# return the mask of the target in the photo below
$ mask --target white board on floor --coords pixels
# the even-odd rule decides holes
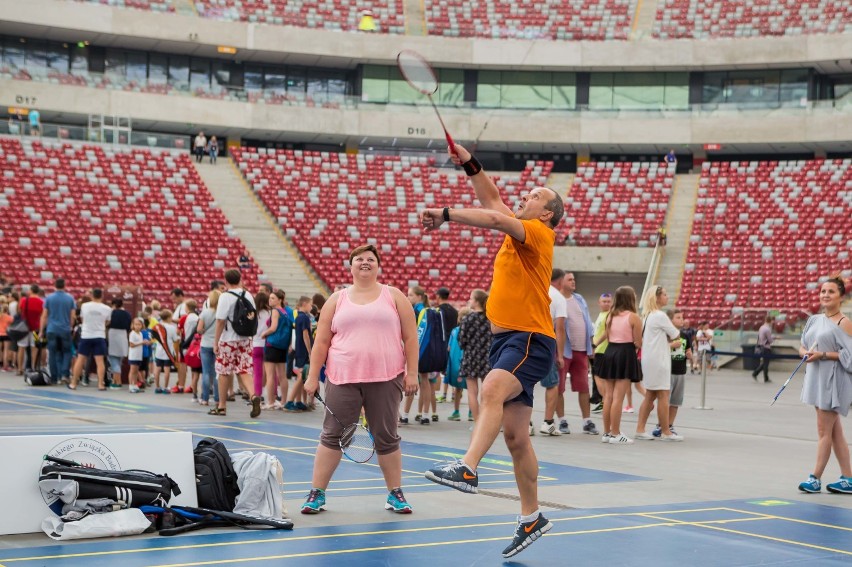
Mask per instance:
[[[166,474],[178,484],[182,494],[171,499],[170,504],[197,506],[192,438],[189,432],[164,432],[156,433],[79,434],[59,435],[0,436],[0,453],[6,462],[0,475],[0,499],[8,513],[0,515],[0,535],[40,532],[43,519],[53,514],[39,489],[38,482],[44,455],[62,458],[100,469],[111,470],[141,469],[158,474]]]

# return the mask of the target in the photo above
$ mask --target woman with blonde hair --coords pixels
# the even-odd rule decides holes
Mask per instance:
[[[216,321],[215,316],[221,291],[213,290],[209,292],[205,307],[200,314],[197,326],[197,332],[201,334],[201,347],[200,356],[202,364],[202,382],[201,393],[199,397],[199,405],[208,406],[211,388],[213,392],[215,405],[219,402],[218,380],[215,368],[215,354],[213,348],[215,340],[215,333]]]
[[[610,430],[602,436],[602,443],[619,444],[630,444],[634,441],[621,432],[622,403],[631,383],[642,381],[641,371],[636,351],[642,346],[642,322],[636,311],[636,294],[631,286],[621,286],[615,290],[613,306],[606,317],[605,334],[608,343],[600,369],[600,376],[604,384],[603,398],[604,402],[603,411],[609,415]]]
[[[654,436],[645,432],[648,418],[656,401],[658,421],[661,427],[661,441],[682,441],[683,437],[671,431],[669,416],[669,400],[671,385],[671,348],[680,344],[680,333],[662,309],[668,304],[668,294],[662,286],[656,285],[650,287],[643,298],[641,309],[644,318],[643,327],[641,366],[646,392],[639,410],[635,439],[646,440],[655,440]]]

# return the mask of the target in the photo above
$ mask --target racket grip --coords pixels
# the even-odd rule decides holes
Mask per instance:
[[[458,153],[457,153],[454,141],[450,134],[445,129],[445,136],[449,146],[451,152],[458,157]]]

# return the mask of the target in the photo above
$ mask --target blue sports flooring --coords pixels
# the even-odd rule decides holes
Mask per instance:
[[[128,402],[126,394],[117,400],[109,391],[99,392],[95,385],[88,388],[80,387],[73,395],[63,386],[35,388],[26,391],[4,390],[0,393],[0,418],[4,415],[51,414],[71,417],[106,412],[119,414],[150,413],[180,413],[191,409],[172,408],[144,403],[149,396],[144,394],[134,397]]]
[[[852,557],[852,511],[819,505],[769,499],[750,501],[726,501],[616,509],[559,511],[548,514],[555,527],[542,539],[511,560],[502,560],[500,553],[513,532],[514,522],[504,516],[442,519],[418,519],[417,514],[392,522],[354,526],[299,529],[298,524],[292,532],[223,532],[215,530],[171,538],[159,537],[131,538],[0,551],[0,566],[79,566],[134,566],[269,565],[337,565],[346,561],[356,561],[359,566],[484,565],[638,565],[672,566],[821,565],[849,565]]]

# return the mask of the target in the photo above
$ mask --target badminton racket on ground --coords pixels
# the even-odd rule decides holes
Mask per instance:
[[[375,451],[374,439],[370,431],[358,423],[354,423],[347,426],[344,426],[327,405],[320,395],[316,392],[315,396],[325,407],[328,412],[341,427],[342,431],[339,442],[343,454],[350,460],[357,463],[365,463],[370,460]]]
[[[807,355],[805,355],[799,363],[793,372],[790,376],[784,383],[780,389],[776,394],[770,406],[774,405],[774,404],[787,386],[807,359]]]
[[[448,144],[452,152],[456,153],[454,142],[446,127],[432,96],[437,91],[439,83],[436,75],[430,64],[418,53],[412,50],[402,50],[397,57],[397,63],[403,77],[411,87],[427,96],[437,116],[445,135]]]

